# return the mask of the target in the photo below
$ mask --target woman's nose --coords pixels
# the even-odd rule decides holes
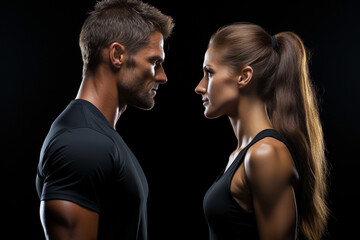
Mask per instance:
[[[204,94],[206,93],[206,89],[203,84],[203,81],[201,80],[195,89],[195,92],[198,94]]]

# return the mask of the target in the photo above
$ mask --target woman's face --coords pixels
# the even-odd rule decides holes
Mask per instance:
[[[215,118],[224,115],[230,115],[234,114],[234,111],[237,111],[237,106],[239,94],[238,80],[238,76],[232,73],[230,67],[226,65],[219,62],[220,59],[218,51],[210,47],[205,54],[203,66],[204,76],[196,88],[195,92],[202,95],[203,105],[205,108],[204,115],[208,118]]]

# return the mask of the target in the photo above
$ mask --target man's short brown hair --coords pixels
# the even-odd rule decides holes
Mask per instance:
[[[100,61],[101,54],[102,50],[114,42],[118,42],[124,46],[130,55],[135,54],[138,49],[148,44],[149,37],[152,32],[158,31],[163,35],[164,39],[168,38],[172,31],[174,23],[172,18],[162,13],[156,8],[139,0],[104,0],[99,2],[95,5],[94,10],[90,12],[82,27],[80,35],[79,43],[81,50],[84,66],[83,73],[95,70]]]

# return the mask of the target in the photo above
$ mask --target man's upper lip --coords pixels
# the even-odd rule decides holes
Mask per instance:
[[[207,97],[203,97],[202,100],[204,102],[208,101],[208,98]]]

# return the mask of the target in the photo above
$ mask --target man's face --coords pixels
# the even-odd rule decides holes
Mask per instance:
[[[154,98],[159,85],[167,82],[167,78],[162,65],[165,55],[163,48],[163,37],[161,33],[157,32],[153,32],[150,36],[148,45],[139,49],[137,53],[126,60],[124,66],[120,79],[122,79],[118,82],[119,94],[119,100],[124,101],[131,105],[147,110],[153,108],[155,103]]]

